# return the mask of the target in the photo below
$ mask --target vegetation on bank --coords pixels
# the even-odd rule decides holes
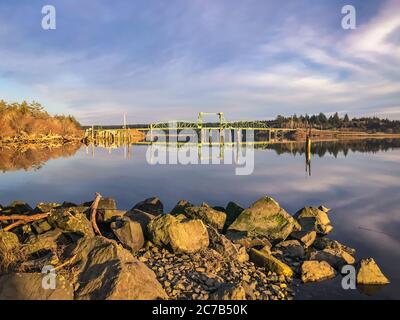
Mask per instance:
[[[12,138],[16,139],[31,140],[37,139],[45,136],[52,137],[80,137],[82,134],[81,124],[72,116],[57,115],[52,116],[43,109],[42,105],[34,101],[32,102],[28,102],[24,101],[21,103],[14,102],[10,103],[0,100],[0,140],[4,140]]]
[[[368,117],[354,118],[350,119],[348,115],[346,114],[341,118],[337,112],[329,117],[322,113],[317,114],[319,115],[301,115],[299,116],[295,115],[288,117],[278,115],[276,119],[271,121],[266,122],[271,126],[285,128],[308,128],[310,127],[323,130],[344,130],[366,132],[373,133],[382,132],[390,134],[395,133],[400,133],[400,121],[398,120],[381,119],[377,117]]]

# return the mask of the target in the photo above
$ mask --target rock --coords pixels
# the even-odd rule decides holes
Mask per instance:
[[[8,207],[3,208],[2,213],[3,214],[24,214],[28,215],[32,213],[33,210],[31,206],[25,202],[17,200],[18,201],[14,201],[7,206]]]
[[[214,249],[219,253],[226,259],[231,260],[229,261],[235,260],[241,262],[249,261],[249,257],[244,246],[236,245],[231,241],[223,235],[219,234],[215,228],[208,226],[207,229],[210,242],[210,248]]]
[[[185,215],[193,219],[200,219],[206,224],[218,229],[218,230],[222,230],[224,226],[226,218],[226,213],[211,208],[207,206],[201,206],[199,207],[187,207],[185,210]]]
[[[357,277],[357,284],[362,285],[382,285],[390,283],[389,279],[384,275],[372,257],[368,259],[362,259],[359,264],[358,268]]]
[[[56,251],[58,245],[63,244],[68,244],[69,242],[68,240],[60,229],[56,229],[39,235],[35,235],[28,238],[22,246],[21,249],[23,255],[27,256],[38,253],[44,251]]]
[[[313,282],[320,281],[333,278],[337,275],[334,269],[327,262],[323,261],[304,261],[304,262],[301,267],[301,278],[304,283],[309,282]]]
[[[142,248],[144,244],[144,237],[141,225],[137,222],[131,221],[127,216],[116,221],[111,223],[111,229],[115,235],[125,248],[129,249],[133,252],[135,252]]]
[[[233,243],[241,245],[248,249],[253,247],[257,248],[261,248],[267,246],[272,247],[272,245],[267,238],[257,238],[259,237],[252,238],[248,236],[247,237],[247,232],[241,232],[228,230],[226,234],[226,237],[232,241]]]
[[[72,253],[75,257],[74,262],[74,267],[76,271],[76,279],[75,298],[81,300],[143,300],[164,299],[168,298],[160,283],[157,280],[154,272],[143,263],[133,257],[129,251],[116,244],[116,242],[105,238],[96,236],[91,238],[84,237],[80,239],[76,247]]]
[[[159,198],[155,197],[152,197],[138,203],[129,211],[133,211],[134,209],[138,209],[145,212],[149,213],[153,215],[158,215],[163,214],[163,205]]]
[[[188,253],[193,253],[208,247],[209,243],[209,239],[207,229],[201,220],[180,221],[171,215],[168,214],[159,216],[150,221],[148,225],[148,229],[150,236],[152,242],[159,246],[164,246],[171,249],[175,252]]]
[[[56,286],[55,289],[43,289],[42,282],[46,275],[41,273],[10,273],[0,277],[0,300],[73,300],[74,296],[72,287],[69,281],[67,281],[62,275],[56,275],[55,282]]]
[[[18,239],[17,235],[11,232],[7,232],[3,231],[0,230],[0,253],[3,252],[7,252],[13,250],[18,249],[20,245],[19,239]]]
[[[313,247],[318,250],[331,249],[336,249],[347,252],[349,254],[354,256],[356,252],[356,250],[347,246],[344,245],[335,240],[328,239],[328,238],[323,237],[321,238],[317,238],[314,243]]]
[[[338,270],[339,270],[345,265],[349,264],[353,264],[356,262],[355,261],[354,257],[347,253],[346,251],[338,249],[325,249],[321,251],[314,251],[310,253],[310,257],[309,260],[325,261],[327,262],[333,267]]]
[[[215,293],[211,296],[211,300],[246,300],[246,293],[244,288],[240,285],[236,285],[228,283],[226,283],[221,285]]]
[[[52,229],[52,227],[48,222],[47,220],[40,220],[38,221],[34,221],[36,222],[32,223],[32,227],[38,235],[39,234],[40,234],[48,231]]]
[[[273,199],[269,197],[263,197],[251,205],[249,208],[244,210],[239,216],[230,226],[227,230],[246,232],[248,236],[253,238],[258,236],[265,237],[271,241],[278,242],[285,240],[293,230],[300,230],[300,227],[293,217],[280,207],[278,203]]]
[[[195,206],[188,201],[186,200],[180,200],[175,206],[172,210],[170,214],[174,215],[185,214],[185,209],[189,207],[193,207]]]
[[[140,224],[145,235],[146,236],[148,237],[148,229],[147,227],[150,221],[156,217],[156,216],[153,215],[137,209],[132,210],[134,211],[129,211],[125,213],[124,217],[127,217],[131,220],[140,223]]]
[[[108,223],[113,221],[117,218],[123,216],[125,213],[125,211],[119,210],[117,210],[116,202],[113,198],[107,197],[103,198],[101,198],[98,205],[96,213],[97,217],[97,222],[102,223]]]
[[[280,250],[286,255],[293,258],[303,258],[305,254],[304,248],[303,247],[298,240],[287,240],[282,242],[281,242],[275,247],[279,250]]]
[[[39,202],[36,206],[34,210],[35,213],[45,213],[49,212],[53,209],[59,207],[61,207],[61,204],[57,203],[47,203]]]
[[[86,217],[86,215],[79,210],[74,207],[68,208],[52,209],[51,213],[47,219],[50,225],[55,228],[59,228],[63,230],[68,232],[72,232],[82,236],[94,236],[94,232],[92,226],[90,222]]]
[[[290,234],[290,237],[300,241],[304,247],[304,248],[308,248],[309,247],[313,244],[316,238],[316,232],[314,231],[295,231]]]
[[[162,246],[164,245],[167,246],[170,244],[170,225],[180,222],[176,218],[171,215],[167,214],[168,215],[162,215],[157,217],[153,219],[148,223],[147,228],[149,233],[150,239],[155,245]]]
[[[317,208],[309,207],[305,207],[297,212],[294,216],[297,220],[301,226],[301,231],[316,231],[318,234],[325,235],[331,232],[333,228],[331,224],[327,214],[323,211],[322,211]]]
[[[227,229],[237,218],[242,212],[244,209],[244,208],[234,202],[229,202],[226,207],[225,211],[227,216],[225,224],[224,229]]]
[[[221,206],[213,206],[212,209],[226,213],[225,212],[225,208]]]
[[[71,202],[65,201],[61,204],[62,209],[63,208],[77,207],[77,204]],[[86,207],[91,207],[89,206],[93,203],[91,202],[89,202],[89,205],[86,205]]]
[[[254,249],[250,249],[249,255],[250,257],[250,261],[254,262],[257,266],[264,267],[265,267],[267,271],[275,272],[279,275],[283,275],[290,278],[293,277],[293,271],[289,266],[272,256],[253,248]]]
[[[328,213],[331,209],[326,207],[322,205],[321,205],[317,208],[320,210],[326,213]]]
[[[189,253],[193,253],[208,247],[209,241],[207,230],[201,220],[192,220],[173,224],[170,227],[170,246],[174,252]]]

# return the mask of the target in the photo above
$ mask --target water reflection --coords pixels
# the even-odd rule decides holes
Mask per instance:
[[[211,163],[215,163],[219,160],[224,160],[225,156],[233,157],[233,163],[239,163],[239,158],[240,152],[244,153],[246,148],[253,148],[258,151],[269,150],[274,150],[277,155],[290,154],[295,156],[300,155],[305,157],[305,170],[310,177],[311,175],[311,162],[313,156],[323,157],[327,155],[332,155],[336,158],[341,155],[346,157],[350,152],[371,153],[394,150],[400,148],[400,139],[369,139],[330,141],[318,141],[313,140],[309,150],[305,142],[285,140],[257,141],[224,142],[218,141],[214,143],[211,139],[207,142],[192,143],[187,141],[179,142],[161,141],[147,142],[138,138],[130,143],[114,143],[110,144],[104,141],[98,141],[94,143],[85,145],[86,154],[91,156],[92,158],[96,157],[96,150],[106,149],[109,155],[115,150],[123,150],[121,156],[125,159],[133,159],[135,148],[145,145],[151,148],[154,146],[163,147],[163,151],[167,153],[172,150],[181,149],[185,150],[194,149],[199,160],[203,161],[208,159],[206,157],[212,156],[217,158],[210,158]],[[73,157],[82,145],[78,143],[67,143],[69,144],[51,145],[27,145],[8,147],[6,146],[0,147],[0,170],[4,172],[22,170],[38,170],[42,168],[48,160],[63,157]]]
[[[40,144],[36,145],[34,144],[15,146],[6,146],[0,147],[0,169],[2,172],[23,170],[38,170],[42,168],[47,161],[61,157],[71,157],[78,151],[81,146],[80,143],[68,143],[66,144],[46,145]]]

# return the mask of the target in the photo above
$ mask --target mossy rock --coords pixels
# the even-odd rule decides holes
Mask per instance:
[[[273,199],[269,197],[263,197],[254,203],[248,208],[242,211],[242,212],[238,217],[230,226],[227,230],[246,232],[249,237],[258,237],[256,236],[264,237],[273,242],[279,242],[285,240],[293,230],[300,230],[300,227],[293,217],[280,207],[278,203]]]
[[[51,213],[47,219],[50,225],[55,228],[59,228],[63,230],[68,232],[72,232],[82,236],[87,236],[91,237],[94,236],[94,232],[92,226],[90,222],[87,218],[85,214],[78,210],[73,207],[68,208],[53,209]]]
[[[226,213],[214,209],[208,206],[202,205],[204,206],[196,207],[187,207],[185,210],[185,215],[193,219],[198,219],[202,220],[205,224],[218,229],[218,230],[222,230],[225,224],[226,218]]]
[[[20,245],[19,239],[18,239],[17,235],[11,232],[0,231],[0,251],[8,251],[18,249]]]
[[[35,221],[37,222],[32,223],[32,227],[35,231],[37,234],[41,234],[48,231],[52,229],[52,227],[48,222],[47,220],[41,220],[39,221]]]

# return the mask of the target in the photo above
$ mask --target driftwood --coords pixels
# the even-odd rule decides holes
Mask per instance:
[[[25,215],[12,215],[0,216],[0,221],[13,221],[18,220],[2,229],[4,230],[2,231],[8,231],[20,225],[23,225],[28,223],[31,222],[47,218],[50,213],[51,212],[47,212],[47,213],[38,214],[29,216]]]
[[[102,235],[97,225],[96,221],[96,217],[97,209],[101,196],[99,193],[94,194],[96,195],[95,199],[92,204],[91,207],[91,223],[94,230],[96,234],[102,236]]]
[[[47,218],[51,212],[46,212],[48,213],[37,214],[29,216],[27,215],[6,215],[0,216],[0,221],[16,221],[2,229],[4,231],[8,231],[18,226],[26,224],[35,221]],[[96,193],[96,197],[91,206],[91,223],[94,230],[96,234],[102,236],[102,235],[97,225],[96,221],[96,217],[97,209],[101,196],[99,193]]]

